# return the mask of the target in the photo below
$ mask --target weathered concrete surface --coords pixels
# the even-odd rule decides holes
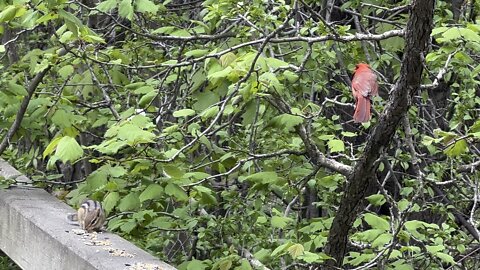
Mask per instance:
[[[0,190],[0,249],[16,262],[22,269],[31,270],[80,270],[100,269],[105,270],[136,269],[153,269],[172,270],[176,268],[160,261],[131,243],[116,235],[106,232],[97,234],[81,235],[75,234],[74,231],[78,230],[78,226],[68,224],[66,217],[67,213],[73,212],[73,209],[41,189],[25,187],[18,187]],[[0,176],[7,177],[21,174],[0,158]],[[133,267],[140,264],[146,264],[145,268]]]

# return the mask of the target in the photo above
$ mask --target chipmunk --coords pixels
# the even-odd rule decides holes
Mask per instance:
[[[100,202],[89,199],[82,203],[80,207],[77,211],[77,213],[72,213],[67,215],[67,219],[71,222],[75,222],[79,224],[80,228],[88,232],[96,231],[100,231],[102,228],[106,219],[105,214]]]

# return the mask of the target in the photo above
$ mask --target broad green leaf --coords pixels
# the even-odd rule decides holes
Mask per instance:
[[[182,177],[182,176],[186,173],[177,166],[173,165],[164,165],[163,168],[163,173],[164,173],[166,177],[172,178],[176,178],[178,179]]]
[[[459,156],[464,153],[467,152],[468,148],[468,145],[466,140],[464,139],[462,139],[457,141],[452,145],[450,146],[446,149],[444,151],[445,154],[450,157],[455,157]]]
[[[138,193],[134,192],[132,192],[130,193],[121,199],[118,207],[120,211],[129,211],[138,209],[140,206],[140,201]]]
[[[167,195],[174,196],[177,200],[182,201],[186,201],[188,200],[188,196],[186,192],[179,186],[175,184],[171,183],[169,183],[165,188],[165,192]]]
[[[142,108],[147,108],[147,107],[157,95],[158,94],[156,90],[149,92],[141,97],[141,98],[138,104]]]
[[[195,114],[195,111],[191,109],[180,109],[182,110],[178,110],[174,112],[173,111],[173,116],[176,117],[185,117],[190,116]]]
[[[72,163],[77,160],[83,156],[83,150],[82,148],[75,139],[69,136],[65,136],[60,139],[56,148],[55,155],[57,157],[62,161],[65,162],[72,162]]]
[[[214,117],[218,114],[219,110],[219,106],[212,106],[204,111],[200,114],[202,118],[202,120],[206,120]]]
[[[326,188],[336,187],[338,186],[340,181],[342,178],[342,177],[336,174],[332,175],[330,175],[323,177],[318,180],[318,184]]]
[[[266,58],[266,62],[268,66],[274,69],[280,68],[281,67],[285,68],[288,67],[288,63],[285,62],[281,60],[274,58],[268,57],[270,58]]]
[[[293,221],[291,218],[280,216],[273,216],[271,219],[271,223],[272,227],[277,228],[284,229],[288,224],[289,223]]]
[[[410,203],[408,200],[404,199],[403,199],[399,201],[398,204],[398,209],[401,211],[405,211]]]
[[[192,50],[185,53],[185,56],[188,57],[200,57],[205,55],[208,54],[209,50],[203,49],[194,49],[196,50]]]
[[[201,261],[194,259],[192,261],[188,262],[187,268],[185,269],[190,270],[203,270],[208,268],[208,265],[205,263]]]
[[[265,72],[259,77],[259,81],[263,83],[266,87],[275,91],[281,92],[283,89],[283,84],[280,83],[280,82],[274,73],[269,72]]]
[[[382,247],[389,243],[393,238],[393,236],[389,233],[383,233],[375,239],[372,243],[372,248]]]
[[[159,199],[162,197],[163,193],[163,189],[160,185],[156,184],[151,184],[140,194],[139,198],[142,203],[147,200],[158,199]]]
[[[210,80],[213,79],[224,78],[231,74],[231,73],[233,69],[229,66],[222,70],[209,75],[206,77]]]
[[[276,172],[270,171],[266,171],[268,172],[261,172],[255,173],[246,177],[245,179],[250,181],[263,184],[267,184],[276,182],[278,180],[278,176]]]
[[[135,89],[134,93],[137,94],[146,94],[153,93],[151,92],[157,93],[153,87],[149,85],[144,85],[146,86],[142,86],[136,89]]]
[[[341,140],[336,139],[328,141],[327,145],[328,145],[330,152],[334,153],[335,152],[344,152],[345,148],[344,142]]]
[[[127,175],[127,171],[124,166],[119,165],[117,166],[108,166],[108,175],[109,175],[114,178],[117,178],[125,175],[126,173]]]
[[[321,262],[326,259],[329,257],[327,255],[327,258],[322,258],[322,256],[320,254],[307,251],[305,251],[303,255],[299,256],[299,258],[307,263]]]
[[[16,84],[16,83],[9,81],[8,84],[8,88],[9,92],[10,92],[15,95],[20,96],[27,96],[28,94],[28,93],[24,86]]]
[[[43,158],[44,158],[52,153],[56,148],[59,142],[62,138],[63,137],[57,137],[53,139],[45,149],[43,153]]]
[[[63,128],[67,128],[71,127],[73,123],[72,118],[71,119],[72,114],[62,109],[56,111],[55,112],[51,119],[53,123]]]
[[[128,221],[124,223],[120,226],[121,231],[125,233],[130,233],[137,227],[137,223],[134,221]]]
[[[120,198],[120,194],[117,192],[111,192],[104,198],[102,206],[104,206],[103,207],[107,213],[111,212],[115,207],[117,204]]]
[[[133,18],[134,12],[132,4],[132,0],[122,0],[119,5],[118,12],[119,10],[119,15],[123,18],[127,18],[128,20],[132,20]]]
[[[219,60],[222,67],[226,67],[228,66],[237,59],[236,55],[232,52],[229,52],[225,54],[221,56],[220,56]]]
[[[442,252],[438,252],[434,254],[436,257],[447,263],[451,265],[455,265],[456,264],[455,259],[450,255]]]
[[[142,129],[136,125],[129,123],[127,123],[118,128],[118,132],[117,136],[122,140],[126,141],[129,145],[135,145],[141,143],[151,143],[156,136],[152,132],[148,131]]]
[[[64,79],[66,79],[73,73],[74,69],[72,65],[66,65],[64,66],[58,70],[58,74]]]
[[[17,10],[17,6],[13,5],[10,5],[6,7],[1,8],[3,9],[0,13],[0,22],[6,22],[11,20],[15,17]]]
[[[389,222],[383,218],[377,216],[377,215],[371,213],[368,213],[364,214],[364,219],[372,228],[376,229],[380,229],[386,231],[388,231],[390,228]]]
[[[422,233],[418,231],[418,229],[422,229],[429,228],[438,229],[438,225],[434,224],[430,224],[422,221],[415,220],[411,220],[406,222],[405,222],[404,226],[406,230],[410,233],[416,238],[420,240],[424,240],[426,238],[425,234]]]
[[[283,76],[291,83],[293,83],[297,81],[299,77],[298,75],[293,72],[289,70],[285,70],[287,71],[284,71]]]
[[[374,194],[370,196],[369,195],[366,199],[370,202],[369,203],[375,206],[379,206],[384,204],[386,201],[384,195],[380,194]]]
[[[293,259],[296,259],[298,256],[303,255],[304,251],[304,249],[303,245],[299,244],[294,244],[288,248],[288,251]]]
[[[293,244],[289,242],[286,243],[281,245],[276,248],[271,254],[272,257],[276,257],[275,256],[283,254],[288,248],[289,247]]]
[[[157,13],[159,8],[153,1],[147,0],[135,0],[136,11],[140,12],[141,13],[150,13],[155,14]]]
[[[106,0],[108,1],[104,1],[98,4],[96,8],[101,11],[104,12],[108,12],[113,9],[117,7],[117,0]]]
[[[283,114],[273,118],[271,121],[271,125],[275,126],[276,127],[282,128],[288,131],[292,130],[294,127],[302,123],[303,123],[303,118],[299,116],[295,115],[287,114]]]

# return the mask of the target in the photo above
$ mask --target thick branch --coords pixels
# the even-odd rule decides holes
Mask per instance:
[[[375,175],[378,165],[375,161],[379,158],[384,149],[389,145],[403,116],[407,113],[411,96],[419,90],[423,67],[422,60],[429,40],[432,27],[434,0],[413,0],[411,12],[406,31],[406,45],[402,62],[401,73],[387,104],[385,110],[380,117],[378,124],[371,133],[366,144],[365,153],[355,165],[352,174],[349,175],[346,190],[343,195],[337,214],[332,224],[326,248],[326,252],[336,260],[327,262],[331,266],[342,266],[347,245],[348,235],[354,221],[364,205],[364,198],[377,190]]]

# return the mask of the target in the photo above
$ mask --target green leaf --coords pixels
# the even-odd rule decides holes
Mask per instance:
[[[233,69],[229,66],[224,69],[220,71],[218,71],[214,73],[207,76],[207,77],[209,80],[213,79],[224,78],[231,74],[231,73]]]
[[[104,199],[102,205],[106,212],[108,213],[112,211],[117,204],[120,198],[120,194],[117,192],[110,192]]]
[[[6,7],[1,8],[3,9],[1,13],[0,11],[0,22],[4,22],[12,20],[15,16],[17,11],[17,7],[14,5],[10,5]]]
[[[220,56],[219,60],[222,67],[226,67],[228,66],[237,59],[237,57],[233,52],[229,52],[225,54],[221,56]]]
[[[158,94],[157,91],[152,91],[148,93],[144,95],[143,95],[138,103],[141,108],[146,108],[157,95]]]
[[[342,178],[342,177],[337,174],[332,174],[334,175],[329,175],[321,178],[318,180],[318,184],[326,188],[338,187],[339,183]]]
[[[434,255],[443,261],[447,263],[452,265],[456,264],[456,263],[454,259],[451,255],[445,253],[439,252]]]
[[[375,206],[379,206],[384,204],[386,201],[384,195],[380,194],[374,194],[370,196],[369,195],[366,199],[370,202],[369,203]]]
[[[63,128],[67,128],[71,127],[73,123],[72,124],[71,117],[71,113],[64,111],[66,110],[60,109],[56,111],[55,112],[51,119],[52,123],[53,123],[58,126]]]
[[[185,56],[188,57],[200,57],[205,55],[208,54],[209,50],[201,49],[194,49],[196,50],[192,50],[185,53]]]
[[[212,106],[204,111],[200,114],[202,118],[202,120],[206,120],[213,117],[217,115],[219,111],[219,106]]]
[[[121,200],[118,207],[120,211],[129,211],[138,209],[140,206],[140,202],[138,193],[134,192],[130,193],[121,199]]]
[[[167,195],[174,196],[177,200],[182,201],[188,201],[188,196],[186,192],[179,186],[175,184],[171,183],[169,183],[165,188],[165,192]]]
[[[173,165],[164,165],[163,168],[163,172],[165,175],[166,176],[170,178],[174,178],[178,179],[182,177],[182,176],[186,173],[177,166]]]
[[[125,141],[130,145],[135,145],[141,143],[151,143],[156,136],[152,132],[148,131],[146,131],[142,129],[136,125],[129,123],[127,123],[118,128],[118,138]]]
[[[319,254],[307,251],[305,251],[303,255],[299,256],[299,258],[307,263],[322,262],[330,257],[323,255],[327,258],[324,258]]]
[[[274,58],[270,57],[268,58],[266,58],[267,65],[272,68],[275,69],[282,67],[284,68],[288,67],[288,63],[285,62],[279,59]]]
[[[163,189],[160,185],[156,184],[151,184],[140,194],[139,199],[142,203],[147,200],[158,199],[159,199],[162,197],[163,193]]]
[[[266,87],[275,91],[281,92],[282,91],[284,87],[283,86],[278,79],[274,73],[269,72],[265,72],[259,77],[259,81],[263,83]]]
[[[132,0],[122,0],[119,5],[118,12],[119,10],[119,14],[122,18],[126,18],[131,21],[133,18],[134,12],[132,4]]]
[[[11,81],[9,81],[8,84],[8,88],[9,92],[10,92],[15,95],[20,96],[27,96],[28,94],[28,93],[24,86],[20,85],[17,84]]]
[[[467,152],[468,148],[468,145],[466,140],[464,139],[462,139],[457,141],[452,145],[450,146],[446,149],[444,151],[445,154],[450,157],[455,157],[459,156],[464,153]]]
[[[96,8],[101,11],[104,12],[108,12],[117,7],[117,0],[106,0],[108,1],[104,1],[98,4]]]
[[[380,229],[386,231],[388,231],[390,228],[389,222],[386,220],[374,214],[369,213],[365,213],[367,214],[364,214],[364,219],[372,228],[376,229]]]
[[[401,211],[405,211],[407,208],[410,202],[408,200],[404,199],[403,199],[399,201],[398,204],[398,209]]]
[[[271,121],[271,125],[275,126],[276,127],[282,128],[288,131],[293,130],[294,127],[302,123],[303,123],[303,118],[299,116],[288,114],[283,114],[273,118]]]
[[[271,254],[272,257],[274,257],[280,254],[281,254],[287,250],[292,244],[293,243],[288,242],[286,243],[281,245],[276,248]]]
[[[288,251],[293,259],[295,259],[301,255],[305,254],[304,253],[304,249],[303,245],[299,244],[294,244],[288,248]]]
[[[289,70],[285,70],[287,71],[284,71],[283,76],[291,83],[293,83],[297,81],[299,77],[298,75],[293,72]]]
[[[388,243],[393,239],[393,236],[389,233],[384,233],[380,235],[372,242],[372,248],[382,247],[386,245]]]
[[[45,149],[43,153],[43,158],[44,158],[52,153],[56,148],[59,142],[62,138],[63,137],[57,137],[53,139]]]
[[[136,10],[141,13],[149,13],[156,14],[158,11],[159,7],[153,2],[149,0],[135,0],[135,2]]]
[[[201,261],[194,259],[192,261],[188,262],[187,268],[185,269],[190,270],[203,270],[208,268],[208,265],[205,263]]]
[[[195,111],[191,109],[180,109],[182,110],[178,110],[173,113],[173,116],[178,118],[179,117],[185,117],[190,116],[195,114]]]
[[[334,153],[335,152],[344,152],[345,148],[344,142],[341,140],[336,139],[328,141],[327,145],[328,145],[330,152]]]
[[[69,136],[65,136],[60,139],[56,148],[55,156],[63,162],[72,162],[72,163],[77,160],[83,156],[83,150],[82,148],[75,139]]]
[[[289,223],[293,221],[291,218],[280,216],[273,216],[271,219],[271,223],[272,227],[277,228],[284,229],[288,224]]]
[[[418,229],[432,228],[437,229],[438,229],[438,225],[434,224],[428,224],[428,223],[416,220],[411,220],[406,222],[405,222],[404,226],[406,230],[410,233],[416,238],[420,240],[422,240],[426,239],[426,238],[425,234],[419,232]]]
[[[58,74],[64,79],[66,79],[73,73],[74,69],[72,65],[66,65],[64,66],[58,70]]]
[[[272,171],[268,171],[264,172],[261,172],[255,173],[246,177],[245,179],[256,183],[267,184],[276,182],[278,180],[278,176],[276,172]]]

